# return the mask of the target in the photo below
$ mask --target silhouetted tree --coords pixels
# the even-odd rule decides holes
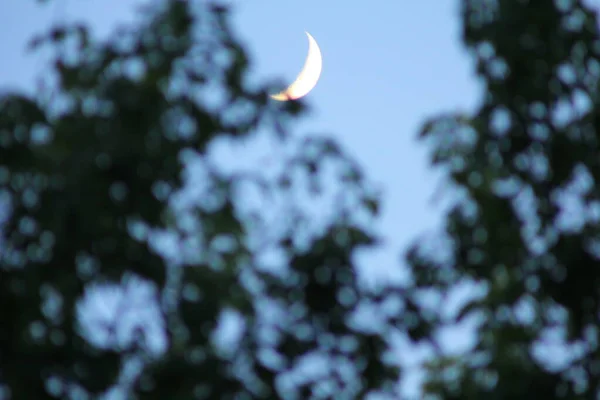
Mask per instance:
[[[269,84],[253,89],[246,80],[247,54],[230,30],[227,7],[211,2],[163,1],[140,12],[140,20],[104,40],[92,38],[84,24],[65,23],[32,41],[32,47],[49,46],[56,57],[47,73],[50,85],[30,97],[16,93],[3,93],[0,98],[0,202],[2,207],[0,257],[0,399],[90,398],[105,395],[137,399],[362,398],[375,389],[390,391],[398,376],[398,367],[382,362],[387,345],[384,332],[369,330],[352,319],[360,301],[371,299],[375,305],[382,297],[367,291],[355,274],[354,249],[373,245],[378,241],[368,226],[377,213],[378,197],[364,180],[360,169],[330,139],[315,136],[298,142],[284,133],[303,108],[301,102],[273,103],[268,97]],[[293,151],[273,151],[283,167],[233,173],[218,166],[213,153],[215,144],[252,142],[260,130],[269,132],[282,143],[292,144]],[[310,357],[324,357],[329,367],[316,376],[290,375]],[[113,317],[93,322],[103,316],[101,307],[120,297],[101,288],[130,288],[136,295],[121,297]],[[302,199],[333,197],[328,216],[313,216]],[[158,310],[153,320],[162,330],[149,331],[147,318],[133,324],[130,310]],[[226,317],[237,318],[238,339],[226,341],[221,326]]]
[[[432,164],[444,166],[459,198],[447,216],[445,234],[434,253],[417,244],[408,253],[415,284],[410,297],[418,310],[413,337],[430,343],[439,327],[469,319],[476,327],[476,344],[463,355],[445,353],[442,348],[430,364],[425,390],[433,398],[456,399],[597,399],[600,395],[599,311],[600,281],[599,223],[600,187],[599,119],[600,37],[596,13],[581,1],[500,1],[466,0],[462,3],[463,40],[476,61],[478,74],[484,84],[484,99],[472,116],[446,115],[427,123],[421,135],[433,143]],[[441,299],[450,298],[459,283],[471,282],[474,294],[457,314],[423,301],[423,293],[442,293]]]

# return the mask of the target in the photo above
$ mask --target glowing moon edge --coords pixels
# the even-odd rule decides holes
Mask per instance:
[[[307,32],[305,32],[308,38],[309,44],[308,54],[302,69],[295,81],[284,90],[276,94],[269,96],[273,99],[279,101],[284,101],[295,100],[305,96],[315,87],[320,77],[322,69],[322,55],[319,47],[315,39]]]

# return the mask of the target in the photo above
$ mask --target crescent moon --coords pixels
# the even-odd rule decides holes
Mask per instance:
[[[304,66],[294,82],[281,92],[270,96],[271,98],[280,101],[296,100],[308,94],[316,85],[320,77],[322,69],[322,57],[320,49],[314,38],[307,32],[305,32],[308,38],[309,44],[308,54],[306,58]]]

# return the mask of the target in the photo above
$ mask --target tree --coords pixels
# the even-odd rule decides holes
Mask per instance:
[[[246,81],[247,54],[229,28],[228,8],[218,3],[165,1],[143,11],[141,23],[123,28],[103,42],[90,36],[84,24],[62,24],[32,41],[32,47],[47,46],[55,50],[52,69],[55,84],[30,97],[17,93],[3,93],[0,98],[0,195],[2,207],[0,269],[0,397],[10,399],[91,398],[107,395],[144,399],[251,398],[361,398],[378,389],[388,391],[398,379],[398,367],[383,362],[383,353],[388,347],[385,332],[369,331],[350,319],[360,301],[380,302],[382,293],[367,290],[356,277],[353,255],[357,248],[375,246],[378,236],[367,227],[377,213],[378,198],[355,163],[331,140],[322,136],[294,142],[284,131],[304,110],[300,101],[276,105],[268,100],[269,83],[253,90]],[[210,151],[215,142],[227,140],[233,143],[252,141],[259,127],[274,134],[283,143],[293,142],[295,151],[289,157],[280,152],[282,170],[230,174],[216,167]],[[125,312],[134,300],[124,297],[113,320],[97,325],[89,323],[91,312],[82,305],[89,293],[108,287],[151,287],[143,299],[145,308],[156,307],[160,333],[151,333],[143,323],[134,330],[137,336],[119,334],[132,317]],[[325,197],[323,181],[333,165],[335,202],[330,217],[318,227],[297,194]],[[332,367],[312,379],[289,381],[290,375],[308,356],[325,358]],[[225,314],[236,317],[243,334],[224,347],[218,331]],[[192,163],[202,185],[191,195],[183,196]],[[270,254],[280,268],[266,269],[265,256]],[[156,350],[148,342],[162,336],[164,346]],[[166,239],[176,258],[159,250]],[[117,298],[104,294],[101,303]],[[250,207],[258,196],[260,207]]]
[[[429,341],[440,327],[470,318],[476,325],[476,343],[466,354],[450,356],[441,351],[429,363],[425,392],[432,398],[459,399],[514,399],[539,398],[596,399],[600,394],[599,306],[600,296],[600,255],[598,251],[599,151],[600,107],[598,86],[600,74],[600,37],[596,13],[581,1],[503,1],[463,0],[462,4],[463,40],[477,63],[477,71],[484,84],[484,94],[481,106],[471,115],[445,115],[432,120],[424,127],[422,136],[433,142],[432,163],[444,167],[460,198],[447,215],[442,246],[450,255],[442,261],[415,244],[408,253],[415,284],[409,300],[417,304],[424,291],[436,291],[448,297],[457,285],[468,281],[485,289],[482,296],[474,296],[451,318],[437,310],[418,305],[419,321],[415,328],[415,339]]]

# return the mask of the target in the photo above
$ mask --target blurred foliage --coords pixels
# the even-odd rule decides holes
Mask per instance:
[[[439,348],[436,356],[429,361],[425,391],[430,398],[459,399],[559,399],[596,399],[600,397],[600,350],[598,346],[600,323],[600,261],[598,208],[600,204],[599,116],[600,40],[597,12],[580,0],[526,1],[463,0],[462,5],[463,40],[475,61],[484,92],[481,104],[472,115],[446,115],[433,119],[425,125],[421,136],[432,144],[431,162],[445,169],[459,196],[446,219],[444,246],[449,250],[447,260],[439,260],[416,244],[407,253],[415,283],[414,297],[424,290],[438,290],[449,296],[458,283],[467,282],[485,290],[484,296],[471,296],[461,311],[451,316],[439,309],[431,319],[420,318],[418,325],[423,334],[417,340],[433,339],[439,328],[469,319],[476,325],[475,344],[458,355]]]
[[[447,215],[443,238],[431,248],[421,240],[407,251],[411,282],[373,288],[358,278],[357,250],[373,248],[381,242],[370,226],[379,211],[379,200],[357,165],[330,139],[314,136],[298,142],[285,133],[305,109],[303,102],[272,103],[267,96],[273,85],[251,86],[246,75],[250,58],[230,27],[229,9],[218,3],[165,0],[140,11],[140,20],[102,41],[91,36],[85,24],[65,23],[30,41],[33,50],[45,45],[53,49],[52,84],[31,97],[11,92],[0,97],[0,399],[102,398],[178,399],[367,398],[376,391],[400,399],[397,389],[405,366],[391,342],[398,333],[433,350],[427,362],[423,398],[466,399],[493,398],[595,399],[600,395],[599,288],[600,159],[598,155],[600,40],[597,15],[581,1],[462,1],[463,40],[475,61],[484,90],[481,104],[471,115],[444,114],[425,123],[420,136],[432,146],[431,164],[443,168],[458,195]],[[223,142],[247,144],[262,131],[271,132],[278,143],[293,144],[291,154],[274,149],[284,168],[227,173],[215,164],[211,149]],[[142,286],[152,287],[141,309],[155,309],[159,333],[145,325],[127,330],[132,318],[123,311],[137,301],[127,297],[104,326],[90,325],[89,318],[99,311],[82,305],[96,288]],[[476,323],[475,344],[461,351],[437,336],[445,327],[466,321]],[[334,186],[328,217],[311,215],[301,199],[321,199]],[[447,311],[455,289],[469,281],[473,296],[453,312]],[[226,314],[236,318],[239,335],[228,342],[221,326]],[[371,325],[357,323],[361,308],[371,319]],[[437,307],[424,299],[437,292]],[[109,304],[110,293],[95,302]],[[334,165],[336,173],[333,182],[327,175]],[[265,200],[279,198],[281,208]],[[255,188],[253,196],[241,188]],[[396,301],[395,312],[385,311]]]
[[[139,22],[118,29],[103,41],[92,36],[85,24],[64,23],[31,40],[31,49],[50,48],[54,57],[46,77],[52,83],[31,97],[15,93],[0,94],[0,399],[100,398],[179,399],[310,398],[362,398],[378,388],[391,392],[399,374],[398,367],[382,361],[388,345],[383,332],[371,332],[350,321],[361,300],[381,302],[382,296],[366,289],[356,274],[355,249],[375,246],[378,237],[367,227],[379,211],[378,196],[366,182],[358,166],[330,139],[315,136],[295,143],[294,152],[274,178],[267,168],[235,174],[219,170],[209,155],[213,144],[226,139],[233,143],[251,141],[259,130],[270,132],[283,143],[292,141],[285,131],[304,110],[302,102],[272,103],[267,96],[272,86],[250,87],[246,74],[249,58],[230,28],[228,7],[212,2],[163,1],[141,10]],[[153,287],[139,312],[155,307],[162,332],[150,331],[142,324],[131,333],[122,327],[133,320],[123,311],[140,300],[125,298],[108,323],[90,326],[88,320],[101,312],[86,304],[87,295],[100,287],[143,286]],[[315,197],[323,196],[325,166],[337,165],[336,196],[329,219],[307,234],[307,227],[316,218],[309,215],[295,195],[304,191]],[[286,377],[311,355],[325,356],[331,366],[321,376],[284,382]],[[249,213],[241,184],[251,184],[265,198],[279,194],[284,200],[284,213],[266,203]],[[221,321],[226,312],[237,316],[242,333],[234,344],[219,345]],[[190,164],[203,167],[202,190],[187,195],[188,207],[181,206]],[[278,253],[278,268],[267,269],[261,255],[266,249]],[[114,300],[114,292],[95,298],[100,309]],[[166,241],[170,254],[159,251],[157,236]],[[150,346],[162,338],[164,347]],[[275,218],[277,227],[266,224]]]

